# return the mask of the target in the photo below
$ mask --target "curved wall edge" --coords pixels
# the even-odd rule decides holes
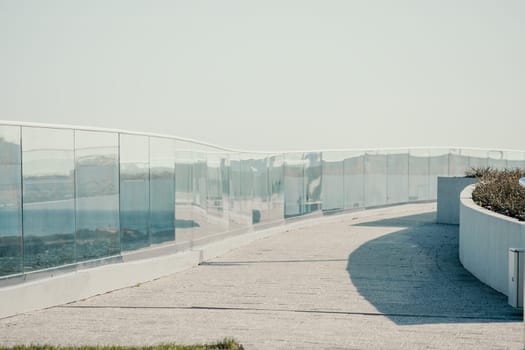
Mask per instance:
[[[475,185],[470,185],[461,192],[459,239],[459,258],[464,267],[483,283],[508,296],[508,252],[510,248],[525,248],[525,223],[509,217],[488,210],[477,205],[472,199],[472,195]]]

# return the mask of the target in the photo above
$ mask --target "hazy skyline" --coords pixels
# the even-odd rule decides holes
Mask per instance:
[[[84,125],[171,134],[240,149],[285,150],[417,146],[459,146],[516,149],[525,150],[525,1],[381,1],[139,1],[112,0],[76,1],[0,0],[0,120],[11,120]]]

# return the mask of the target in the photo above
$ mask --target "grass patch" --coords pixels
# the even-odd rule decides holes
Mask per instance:
[[[183,345],[171,344],[164,344],[149,346],[115,346],[111,345],[107,346],[61,346],[39,345],[18,345],[11,347],[4,347],[0,346],[0,350],[244,350],[243,346],[235,341],[234,339],[226,338],[219,342],[211,344]]]
[[[519,179],[525,176],[525,170],[521,169],[509,169],[499,170],[491,168],[481,168],[477,169],[473,169],[469,172],[480,180],[472,194],[472,198],[476,204],[495,212],[511,217],[515,218],[521,221],[525,221],[525,189],[519,185]]]

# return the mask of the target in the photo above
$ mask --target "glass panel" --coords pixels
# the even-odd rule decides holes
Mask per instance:
[[[207,174],[206,153],[203,151],[197,151],[193,153],[193,191],[194,189],[193,197],[192,214],[196,224],[193,231],[194,235],[194,239],[198,239],[211,232],[208,226],[206,201],[207,199]]]
[[[251,193],[251,210],[252,224],[258,224],[264,221],[268,221],[269,196],[268,195],[268,172],[267,159],[265,155],[257,154],[244,154],[245,159],[243,163],[246,167],[244,173],[245,176],[250,176],[250,179],[246,178],[244,183],[250,183],[253,189]]]
[[[344,160],[344,185],[343,189],[344,197],[344,209],[361,208],[365,207],[365,154],[360,152],[346,152],[343,154]]]
[[[121,246],[122,250],[133,250],[148,246],[150,243],[149,230],[149,193],[150,189],[149,184],[149,137],[134,135],[120,134],[120,198],[121,218]]]
[[[365,204],[368,208],[370,206],[383,205],[386,203],[387,193],[387,163],[386,155],[380,151],[373,152],[367,152],[365,158]]]
[[[469,169],[469,159],[468,155],[464,155],[461,149],[450,149],[449,154],[449,176],[461,177],[465,176],[465,172]]]
[[[197,224],[193,219],[192,209],[193,197],[193,154],[188,145],[177,141],[176,146],[175,166],[176,180],[176,192],[175,196],[176,202],[175,214],[176,238],[177,242],[187,242],[193,240],[192,231]]]
[[[250,154],[243,153],[240,160],[241,172],[241,185],[242,207],[243,215],[247,218],[250,225],[260,222],[260,210],[254,209],[255,201],[255,162],[252,158]]]
[[[289,153],[285,155],[285,188],[284,186],[285,194],[285,218],[301,215],[304,211],[305,191],[304,180],[304,162],[302,153]]]
[[[429,165],[429,182],[430,180],[429,189],[429,199],[433,200],[437,199],[437,178],[441,176],[449,176],[449,149],[431,149],[429,152],[430,156]]]
[[[240,154],[231,154],[230,159],[230,230],[237,230],[251,226],[252,220],[252,216],[251,207],[246,209],[246,197],[243,186],[243,172],[242,174],[243,167]]]
[[[505,155],[503,151],[489,151],[487,152],[488,158],[488,166],[498,169],[503,169],[507,168],[507,160],[505,159]]]
[[[226,220],[225,226],[227,230],[230,230],[230,224],[229,226],[230,218],[230,203],[231,205],[230,198],[230,159],[228,154],[221,154],[220,168],[221,184],[220,183],[222,194],[222,200],[221,204],[223,216]]]
[[[429,200],[429,154],[428,150],[410,150],[409,167],[409,201],[425,200]]]
[[[271,197],[269,208],[269,217],[271,221],[281,220],[284,219],[284,157],[281,155],[275,155],[268,158],[269,180],[269,189]]]
[[[404,150],[400,151],[391,151],[387,152],[387,172],[388,176],[387,181],[387,203],[403,203],[408,201],[409,167],[409,157],[408,150]]]
[[[322,164],[321,153],[316,153],[313,152],[304,154],[304,184],[305,188],[304,191],[305,195],[304,208],[304,213],[308,213],[321,210],[321,201],[322,179]]]
[[[20,127],[14,126],[0,126],[0,276],[14,274],[22,272],[22,230],[21,185],[21,156],[20,133]]]
[[[75,131],[76,195],[76,238],[77,260],[85,260],[114,255],[120,252],[119,222],[118,143],[118,134],[81,131]]]
[[[227,159],[223,154],[209,152],[207,155],[207,170],[206,175],[207,187],[206,212],[209,231],[208,233],[218,233],[227,231],[229,227],[229,217],[227,211],[225,213],[225,202],[228,202],[228,196],[225,201],[223,196],[225,189],[227,193],[229,190],[224,188],[223,177],[225,175],[225,170],[227,166]]]
[[[341,152],[331,151],[323,152],[322,157],[322,204],[322,209],[326,211],[344,209],[344,162],[344,157]]]
[[[71,263],[75,262],[75,233],[74,168],[74,137],[73,130],[63,130],[42,128],[22,127],[23,175],[23,199],[24,261],[25,271],[42,269]]]
[[[469,160],[468,161],[468,169],[479,168],[487,167],[488,165],[488,156],[486,151],[477,150],[463,149],[462,150],[462,155],[468,156]]]
[[[508,151],[504,153],[507,160],[507,165],[509,169],[513,169],[518,168],[525,169],[525,154],[524,152],[514,151]]]
[[[151,243],[160,243],[175,240],[175,142],[169,139],[150,137],[150,214],[149,223],[151,238]]]

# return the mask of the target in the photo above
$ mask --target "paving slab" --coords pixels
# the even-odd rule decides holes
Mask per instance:
[[[249,349],[521,349],[523,337],[522,312],[508,306],[506,297],[478,281],[462,267],[458,259],[458,226],[436,224],[435,203],[398,206],[337,215],[321,219],[257,241],[193,268],[167,277],[69,304],[7,318],[0,320],[0,344],[7,345],[36,343],[59,344],[107,344],[140,345],[170,342],[187,343],[208,342],[232,336]]]

